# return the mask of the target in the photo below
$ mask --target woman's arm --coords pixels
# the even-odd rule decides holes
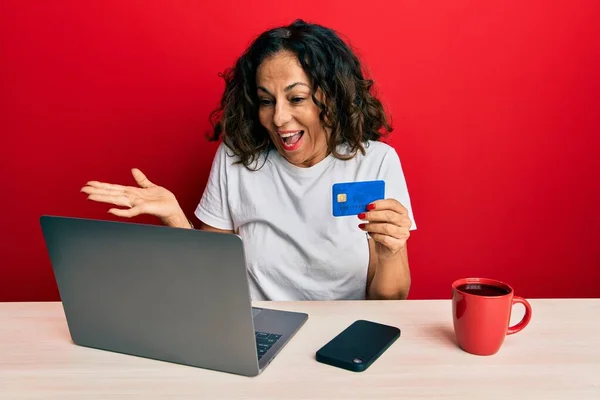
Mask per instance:
[[[370,258],[367,277],[367,298],[374,300],[400,299],[404,301],[408,296],[411,284],[411,281],[406,242],[400,251],[393,257],[383,259],[378,256],[375,250],[375,243],[373,239],[368,239]]]
[[[224,230],[216,228],[202,222],[201,221],[199,228],[201,230],[214,232],[223,233],[233,234],[235,232],[232,230]]]

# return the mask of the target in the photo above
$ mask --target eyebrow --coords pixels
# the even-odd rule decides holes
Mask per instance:
[[[294,88],[295,86],[300,85],[310,88],[311,87],[307,84],[302,82],[296,82],[294,83],[289,85],[283,90],[286,92],[287,92]],[[263,91],[268,94],[272,96],[273,96],[267,89],[259,85],[257,89]]]

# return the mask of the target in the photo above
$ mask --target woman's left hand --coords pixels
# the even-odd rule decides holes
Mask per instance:
[[[394,199],[377,200],[367,207],[367,211],[358,215],[358,218],[367,223],[360,223],[358,227],[369,233],[370,237],[375,241],[375,248],[377,255],[381,258],[390,258],[398,256],[405,246],[410,234],[409,230],[412,225],[412,222],[408,215],[408,211],[401,203]]]

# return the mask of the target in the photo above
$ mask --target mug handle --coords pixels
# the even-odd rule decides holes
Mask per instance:
[[[525,313],[521,321],[515,325],[511,327],[509,327],[507,331],[507,335],[515,334],[525,328],[528,324],[530,322],[532,311],[531,307],[528,301],[523,298],[518,296],[514,296],[513,299],[512,305],[519,303],[524,305],[525,309]]]

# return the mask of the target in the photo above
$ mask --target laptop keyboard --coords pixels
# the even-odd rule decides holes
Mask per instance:
[[[276,343],[278,339],[280,339],[281,335],[277,334],[262,332],[255,332],[257,348],[258,359],[260,360],[265,353]]]

